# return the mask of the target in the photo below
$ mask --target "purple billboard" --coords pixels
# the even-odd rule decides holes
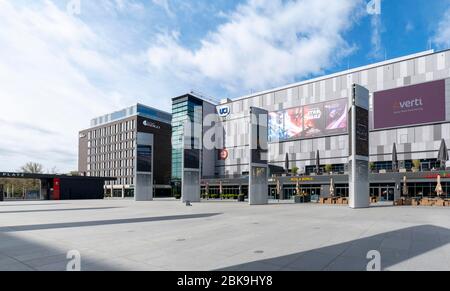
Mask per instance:
[[[446,116],[445,107],[445,80],[440,80],[431,82],[383,91],[374,93],[374,129],[378,129],[412,125],[429,123],[445,121]]]

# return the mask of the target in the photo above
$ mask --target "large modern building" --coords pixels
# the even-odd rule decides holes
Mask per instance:
[[[215,116],[216,106],[213,101],[198,94],[192,92],[181,96],[173,98],[172,113],[172,190],[174,195],[180,194],[183,176],[183,169],[188,169],[197,170],[204,177],[215,175],[215,162],[216,152],[215,148],[206,149],[203,145],[203,136],[214,124],[206,125],[207,116]]]
[[[224,193],[236,193],[240,190],[245,192],[248,184],[249,164],[249,136],[250,108],[257,107],[268,111],[269,166],[272,171],[269,177],[270,188],[274,188],[276,180],[281,180],[284,190],[281,198],[288,198],[293,195],[297,179],[301,179],[302,189],[308,193],[326,195],[330,179],[334,178],[338,195],[348,195],[348,157],[349,153],[348,120],[348,98],[354,83],[370,90],[370,111],[369,115],[370,139],[371,195],[388,201],[400,196],[404,177],[408,180],[409,195],[431,195],[434,191],[437,174],[441,175],[445,192],[450,193],[450,174],[438,159],[439,150],[450,143],[450,51],[424,52],[345,71],[218,103],[211,102],[190,94],[173,99],[173,136],[175,142],[183,143],[182,122],[189,118],[191,122],[202,123],[197,120],[214,106],[217,118],[216,133],[222,133],[215,138],[216,148],[213,153],[203,145],[204,140],[198,140],[202,166],[200,166],[203,187],[208,184],[209,193],[219,192],[220,183]],[[172,155],[172,181],[180,180],[186,158],[181,156],[182,151],[174,149]],[[276,175],[285,171],[286,159],[289,165],[287,171],[298,167],[300,178],[293,175]],[[320,171],[323,175],[316,175],[317,153],[320,158]],[[203,125],[202,133],[207,131]]]
[[[93,119],[89,129],[83,130],[79,133],[79,172],[87,176],[114,177],[118,180],[107,182],[105,189],[105,196],[121,198],[133,197],[137,200],[150,200],[155,196],[166,196],[171,194],[171,136],[172,132],[171,123],[171,114],[141,104],[137,104],[122,110]]]

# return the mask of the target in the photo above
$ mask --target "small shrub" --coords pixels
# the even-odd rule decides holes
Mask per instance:
[[[413,167],[414,169],[419,170],[421,165],[421,164],[420,160],[414,160],[412,161]]]

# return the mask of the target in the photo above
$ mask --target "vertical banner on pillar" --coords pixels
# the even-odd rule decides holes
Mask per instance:
[[[200,160],[200,149],[183,149],[183,160],[182,183],[182,202],[201,202],[200,191],[200,169],[201,165]]]
[[[349,172],[349,200],[351,208],[364,208],[369,206],[370,189],[369,186],[369,91],[365,88],[355,84],[352,89],[352,93],[349,102],[349,136],[349,160],[348,164]]]
[[[182,162],[181,193],[182,195],[181,202],[201,202],[201,188],[202,162],[203,140],[203,120],[197,118],[203,115],[203,106],[195,106],[194,109],[194,118],[193,120],[189,119],[183,124],[183,139]]]
[[[249,166],[249,205],[262,205],[268,203],[268,111],[258,108],[252,107],[250,108],[249,139],[250,143],[249,150],[249,155],[250,159]]]
[[[135,184],[135,201],[149,201],[153,200],[153,176],[154,144],[154,135],[150,133],[138,132],[137,135],[137,144],[135,150],[136,159],[135,162],[135,178],[134,176]]]

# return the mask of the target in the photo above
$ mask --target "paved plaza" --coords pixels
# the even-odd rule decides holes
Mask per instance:
[[[229,202],[204,202],[188,207],[175,200],[159,200],[151,202],[136,202],[128,200],[106,200],[102,201],[36,201],[0,202],[0,270],[65,270],[69,260],[65,257],[68,251],[77,250],[81,255],[81,270],[219,270],[255,271],[298,270],[365,270],[368,263],[367,253],[373,249],[381,253],[381,266],[383,270],[450,270],[450,208],[434,208],[396,207],[381,205],[369,209],[353,210],[343,206],[308,204],[272,204],[264,206],[249,206],[245,203]]]

